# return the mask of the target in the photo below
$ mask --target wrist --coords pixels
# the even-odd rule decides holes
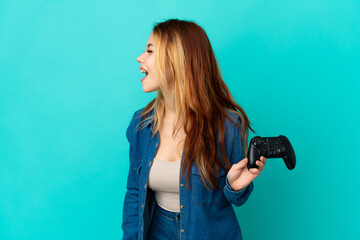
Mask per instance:
[[[243,187],[239,189],[234,186],[234,184],[230,183],[230,182],[226,176],[226,185],[228,186],[229,190],[234,191],[241,191],[245,189],[247,187]]]

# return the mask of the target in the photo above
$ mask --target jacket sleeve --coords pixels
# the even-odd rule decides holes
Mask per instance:
[[[123,234],[123,240],[132,239],[138,239],[138,208],[139,194],[137,170],[136,161],[134,158],[135,148],[134,135],[135,131],[134,120],[134,115],[129,125],[126,132],[126,136],[130,144],[129,156],[130,160],[130,165],[128,174],[127,183],[126,187],[127,189],[125,196],[123,207],[123,220],[122,224]]]
[[[239,129],[235,124],[231,123],[230,132],[231,130],[232,140],[232,145],[230,155],[230,160],[231,164],[233,164],[237,163],[243,159],[245,158],[245,153],[243,141],[241,139],[240,131]],[[224,193],[228,201],[236,206],[240,206],[244,204],[246,202],[250,195],[253,190],[254,186],[253,182],[251,182],[248,186],[243,189],[238,191],[234,191],[229,185],[227,177],[226,178],[226,183],[224,187]],[[239,117],[237,116],[235,120],[240,125],[241,125],[241,121]]]

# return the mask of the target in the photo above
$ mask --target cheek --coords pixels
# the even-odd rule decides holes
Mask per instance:
[[[155,68],[152,66],[149,68],[149,74],[151,74],[153,76],[157,75],[156,74]]]
[[[148,70],[150,70],[149,73],[149,74],[151,77],[153,79],[157,81],[157,75],[154,67],[152,67]]]
[[[149,60],[148,58],[148,65],[149,69],[153,74],[155,71],[155,62],[153,57],[152,56]]]

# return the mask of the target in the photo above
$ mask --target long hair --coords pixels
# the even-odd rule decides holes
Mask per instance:
[[[231,164],[226,155],[224,139],[225,130],[224,121],[224,116],[237,125],[241,133],[241,137],[246,153],[248,142],[248,130],[255,132],[250,126],[250,122],[243,108],[235,102],[228,88],[223,80],[210,42],[203,28],[193,22],[173,19],[155,24],[153,31],[153,35],[155,43],[155,69],[160,87],[156,97],[142,111],[140,116],[142,120],[140,124],[140,131],[145,120],[153,121],[154,125],[152,137],[158,132],[160,123],[164,115],[165,107],[163,93],[172,92],[172,100],[176,108],[176,118],[172,136],[176,135],[182,125],[186,135],[183,152],[182,176],[186,168],[187,183],[189,183],[190,169],[193,164],[197,164],[204,184],[209,191],[208,184],[214,189],[220,190],[216,178],[220,167],[227,171],[231,168]],[[226,112],[226,108],[240,116],[241,120],[241,126],[232,120]],[[217,133],[219,133],[219,145],[223,163],[217,153]],[[154,116],[147,115],[154,109]]]

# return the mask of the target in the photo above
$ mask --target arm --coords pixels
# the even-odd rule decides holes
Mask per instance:
[[[233,190],[229,184],[228,182],[228,178],[226,176],[226,184],[224,188],[224,193],[229,202],[235,205],[236,206],[240,206],[244,204],[246,202],[254,188],[254,185],[252,181],[247,187],[246,187],[241,190],[237,191]]]
[[[226,184],[224,188],[224,193],[228,201],[236,206],[240,206],[244,204],[246,202],[254,188],[254,185],[252,181],[245,187],[240,190],[233,190],[230,185],[228,181],[228,175],[226,178]],[[241,139],[240,135],[240,131],[236,125],[230,122],[232,126],[230,130],[232,134],[232,146],[230,154],[230,162],[232,165],[238,163],[244,159],[245,158],[245,154],[244,145]],[[237,116],[236,118],[236,122],[240,125],[241,125],[241,121]]]
[[[128,140],[130,144],[129,159],[130,157],[130,164],[127,181],[127,185],[126,186],[127,190],[124,201],[123,210],[123,220],[122,224],[123,234],[123,240],[130,239],[138,239],[138,205],[139,197],[138,180],[137,171],[138,167],[135,159],[134,158],[135,149],[134,136],[133,138],[135,128],[134,123],[134,116],[127,129],[126,134]]]

